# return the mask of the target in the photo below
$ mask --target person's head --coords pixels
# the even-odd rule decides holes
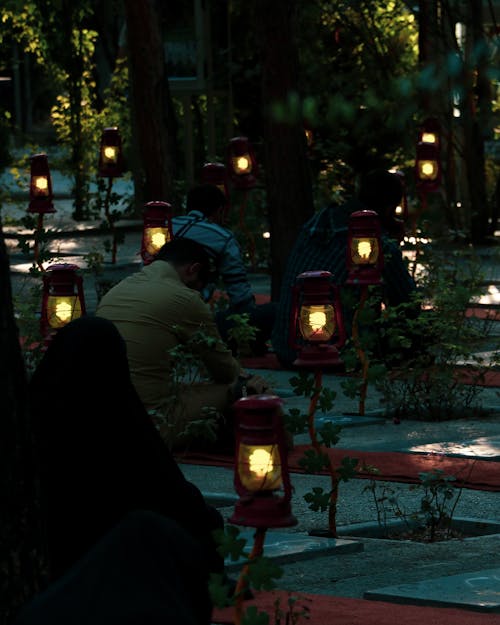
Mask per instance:
[[[382,227],[389,231],[393,231],[397,223],[395,216],[395,210],[401,201],[403,196],[403,188],[401,180],[399,176],[384,169],[375,169],[361,176],[358,194],[359,199],[367,209],[372,210],[378,213],[380,218]]]
[[[202,290],[210,280],[212,276],[212,260],[205,247],[196,241],[185,237],[181,237],[173,239],[161,247],[155,257],[155,261],[162,260],[170,263],[176,270],[179,275],[182,282],[190,288],[197,290]]]
[[[186,208],[188,212],[192,210],[198,210],[208,219],[214,221],[218,221],[226,203],[226,198],[224,193],[214,184],[203,184],[192,187],[188,192],[186,200]]]

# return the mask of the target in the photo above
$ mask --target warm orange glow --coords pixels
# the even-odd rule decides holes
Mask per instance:
[[[371,237],[358,237],[352,239],[351,252],[352,262],[357,265],[372,264],[376,264],[379,254],[379,246],[377,238]]]
[[[239,174],[247,174],[251,173],[252,169],[251,159],[246,155],[240,155],[232,158],[233,167],[235,172]]]
[[[57,329],[67,324],[72,320],[82,316],[81,304],[77,295],[64,296],[49,296],[47,302],[47,314],[48,322],[51,328]]]
[[[436,180],[438,173],[438,168],[437,161],[433,160],[422,160],[418,162],[418,166],[419,178],[422,180]]]
[[[147,228],[145,232],[146,250],[149,254],[154,255],[157,253],[164,244],[170,241],[169,230],[167,227],[153,227],[151,228]]]
[[[118,148],[115,146],[109,146],[109,145],[103,147],[103,161],[106,163],[116,163],[118,158]]]
[[[32,183],[36,196],[48,196],[49,185],[47,176],[33,176]]]
[[[329,304],[322,304],[320,305],[302,305],[300,309],[299,324],[300,331],[304,339],[310,341],[320,341],[324,342],[329,340],[333,335],[335,331],[335,315],[333,306]]]
[[[277,445],[251,445],[241,444],[239,448],[238,468],[242,484],[248,490],[254,492],[261,490],[276,490],[280,488],[282,484],[282,476],[278,449]]]

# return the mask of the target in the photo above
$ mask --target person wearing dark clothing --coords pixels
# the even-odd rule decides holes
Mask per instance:
[[[257,305],[244,262],[240,245],[231,230],[222,224],[226,200],[224,193],[216,186],[211,184],[202,184],[191,188],[187,194],[186,205],[187,214],[173,217],[172,228],[174,237],[188,237],[202,244],[211,256],[214,262],[216,275],[221,279],[228,298],[228,308],[216,312],[215,318],[222,339],[229,344],[229,331],[233,323],[228,317],[234,314],[248,314],[250,324],[257,329],[256,341],[250,346],[257,356],[267,351],[266,342],[270,339],[275,317],[275,303],[269,303]],[[210,294],[214,291],[215,285],[211,285]]]
[[[395,210],[402,198],[403,189],[399,176],[384,170],[375,170],[362,177],[357,197],[350,199],[343,204],[332,204],[318,212],[302,226],[288,259],[283,277],[274,327],[272,334],[272,345],[277,357],[284,366],[292,366],[297,354],[289,344],[289,331],[292,302],[292,289],[298,275],[306,271],[326,270],[332,273],[336,284],[341,285],[344,302],[348,302],[347,291],[348,287],[343,285],[347,278],[346,252],[347,246],[349,217],[353,212],[365,209],[376,211],[380,217],[384,263],[382,271],[382,297],[385,305],[394,306],[409,301],[416,290],[416,285],[405,264],[397,239],[400,235],[401,225],[394,217]],[[345,319],[352,318],[352,311],[343,306]]]
[[[154,512],[177,522],[198,543],[201,561],[206,561],[210,571],[223,572],[223,561],[217,553],[212,531],[223,527],[223,519],[216,509],[207,504],[198,488],[186,479],[166,446],[139,398],[130,378],[125,342],[112,322],[98,317],[84,316],[69,323],[57,332],[33,374],[29,384],[29,404],[34,424],[40,471],[40,487],[45,520],[51,581],[58,579],[87,552],[129,512],[139,509]]]
[[[212,605],[208,589],[208,565],[200,556],[197,541],[175,521],[153,512],[138,510],[128,514],[58,579],[31,599],[17,614],[15,625],[163,625],[170,623],[177,625],[209,625],[211,621]]]

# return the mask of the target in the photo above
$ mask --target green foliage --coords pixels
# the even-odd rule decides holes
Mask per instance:
[[[168,351],[170,374],[166,382],[167,386],[165,396],[167,400],[160,410],[149,411],[151,416],[166,443],[172,445],[174,441],[183,443],[188,446],[193,439],[203,439],[213,443],[216,439],[218,415],[215,409],[207,406],[203,407],[200,418],[186,423],[179,432],[179,418],[182,418],[182,406],[183,398],[190,386],[208,379],[206,369],[200,356],[204,351],[212,349],[217,339],[207,335],[201,328],[185,342],[181,342],[176,346]],[[173,331],[177,331],[174,326]]]
[[[213,533],[217,546],[218,553],[225,559],[229,557],[233,562],[242,560],[240,577],[245,581],[245,589],[258,590],[271,590],[276,588],[276,581],[283,576],[283,570],[270,559],[263,555],[250,557],[246,539],[241,537],[239,528],[230,524],[221,529],[215,530]],[[288,625],[295,625],[303,618],[308,618],[309,609],[300,596],[289,592],[285,609],[281,604],[281,596],[276,599],[274,605],[274,613],[271,615],[265,612],[261,612],[254,606],[247,607],[243,612],[241,621],[242,625],[266,625],[271,622],[275,625],[279,625],[284,622]],[[219,608],[235,605],[236,601],[242,598],[237,595],[230,595],[227,576],[219,574],[211,574],[209,585],[210,595],[215,606]]]
[[[470,303],[476,301],[486,290],[480,259],[467,252],[448,250],[440,251],[428,245],[419,257],[420,273],[418,280],[419,289],[414,302],[387,309],[378,327],[392,354],[406,349],[406,358],[401,362],[387,360],[387,365],[393,371],[388,375],[381,375],[376,382],[377,388],[381,391],[389,413],[399,417],[411,414],[413,418],[427,420],[443,420],[480,414],[480,388],[487,366],[482,357],[472,355],[487,347],[495,361],[498,350],[494,337],[488,336],[491,332],[492,319],[481,319],[467,316],[465,312]],[[468,362],[475,367],[470,370],[468,384],[464,384],[457,373],[459,363]],[[411,314],[416,305],[422,310],[418,316]]]
[[[228,315],[228,319],[232,324],[228,331],[228,338],[230,343],[235,346],[238,356],[241,356],[247,353],[251,353],[251,343],[255,340],[257,333],[257,328],[249,323],[250,315],[247,313],[240,313],[236,314]]]
[[[328,511],[330,533],[336,535],[336,512],[339,481],[346,481],[355,476],[358,460],[347,457],[343,458],[339,467],[333,467],[327,450],[339,442],[341,427],[330,422],[325,422],[317,431],[314,422],[315,412],[317,408],[324,413],[330,410],[333,406],[336,393],[318,383],[318,377],[305,372],[301,372],[289,379],[295,395],[302,395],[310,399],[310,409],[308,414],[302,414],[296,409],[291,409],[285,416],[285,426],[288,431],[298,434],[308,430],[311,437],[312,448],[305,450],[303,455],[298,462],[300,467],[308,473],[320,473],[326,469],[330,472],[331,488],[328,492],[320,487],[313,487],[311,491],[304,495],[304,499],[313,511]]]

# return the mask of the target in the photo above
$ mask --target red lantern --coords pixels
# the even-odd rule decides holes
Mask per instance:
[[[54,213],[52,184],[47,155],[45,154],[36,154],[31,157],[30,188],[30,199],[28,212],[41,214]]]
[[[80,268],[73,264],[62,263],[52,265],[47,268],[42,277],[42,301],[40,327],[42,336],[48,339],[56,331],[71,321],[86,314],[83,286],[83,279],[75,272]]]
[[[296,283],[293,288],[292,311],[289,340],[291,348],[298,351],[298,356],[293,364],[297,366],[312,367],[337,366],[342,364],[338,348],[343,346],[346,339],[341,306],[339,288],[333,282],[333,275],[327,271],[308,271],[297,276]]]
[[[122,140],[119,131],[117,127],[108,127],[102,131],[99,155],[98,175],[102,177],[114,178],[115,177],[121,177],[123,172]]]
[[[236,137],[231,139],[228,148],[228,170],[232,181],[235,187],[239,189],[249,189],[255,187],[257,180],[257,162],[253,148],[247,137]]]
[[[291,487],[287,459],[287,452],[283,422],[282,401],[279,397],[271,395],[255,395],[240,399],[234,405],[236,426],[235,431],[235,466],[234,483],[239,499],[236,503],[234,512],[229,521],[234,524],[259,528],[286,527],[296,525],[297,521],[291,511]]]
[[[440,188],[442,175],[442,171],[440,151],[440,126],[438,120],[430,118],[424,121],[419,132],[416,150],[415,175],[416,184],[417,188],[420,192],[425,193],[436,191]]]
[[[153,201],[145,204],[143,214],[143,230],[141,246],[141,256],[145,265],[150,264],[156,254],[164,244],[172,240],[173,236],[171,219],[172,215],[172,207],[169,203],[161,201]]]
[[[228,176],[226,168],[224,164],[216,162],[210,162],[203,165],[201,172],[201,182],[204,184],[212,184],[218,187],[224,194],[226,201],[223,211],[223,215],[221,220],[224,224],[227,220],[227,216],[230,204],[230,196],[228,184]]]
[[[377,213],[371,210],[361,210],[350,214],[348,229],[347,261],[348,277],[345,284],[358,285],[371,285],[380,284],[383,265],[383,253],[381,241],[381,234],[380,219]]]

